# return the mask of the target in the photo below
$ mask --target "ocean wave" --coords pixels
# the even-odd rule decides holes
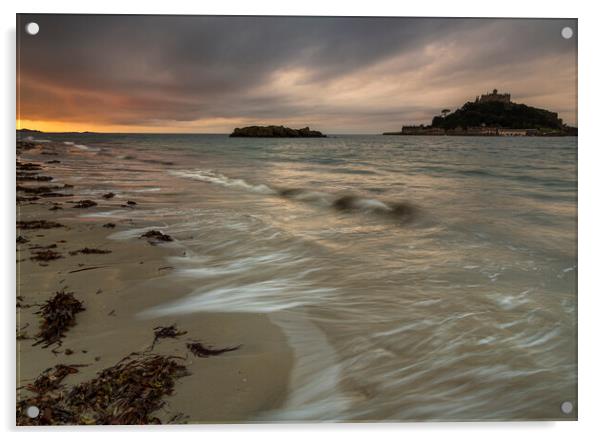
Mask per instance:
[[[195,171],[175,171],[171,174],[181,177],[193,179],[230,188],[235,188],[249,191],[264,194],[277,194],[274,190],[268,186],[263,184],[255,185],[249,183],[243,179],[235,178],[230,178],[222,174],[209,170],[199,170]]]
[[[41,143],[48,143],[52,142],[51,140],[41,139],[36,139],[32,136],[27,136],[25,139],[28,141],[32,142]]]
[[[269,313],[281,310],[293,309],[299,307],[326,301],[328,294],[332,293],[335,289],[327,288],[313,287],[302,282],[291,278],[276,278],[268,280],[250,283],[243,285],[226,285],[206,290],[202,288],[193,291],[191,295],[175,301],[148,309],[139,313],[139,317],[148,318],[183,315],[201,312],[260,313]]]
[[[90,147],[86,145],[81,144],[77,144],[73,142],[69,141],[64,141],[63,144],[85,151],[100,151],[98,148]]]
[[[225,187],[238,189],[266,195],[276,195],[285,198],[331,208],[342,212],[366,212],[385,216],[406,222],[412,220],[417,213],[417,208],[412,204],[405,202],[388,202],[352,194],[339,195],[305,188],[273,188],[265,184],[252,184],[241,178],[232,178],[210,170],[197,170],[193,171],[173,171],[171,174],[181,177],[197,180]]]

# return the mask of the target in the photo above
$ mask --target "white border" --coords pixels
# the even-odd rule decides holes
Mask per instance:
[[[99,438],[107,433],[119,437],[142,431],[146,437],[165,439],[168,430],[178,436],[243,435],[252,439],[279,438],[301,438],[318,434],[358,439],[372,433],[391,438],[426,438],[506,440],[510,437],[543,436],[547,439],[596,438],[597,424],[601,386],[600,325],[602,310],[598,255],[602,250],[600,205],[602,201],[600,175],[602,140],[600,133],[601,103],[600,33],[601,23],[600,7],[593,2],[557,1],[533,2],[509,0],[502,2],[465,1],[457,0],[397,3],[374,0],[363,2],[347,0],[335,1],[305,0],[291,4],[278,0],[227,1],[213,2],[171,0],[167,2],[104,0],[95,4],[78,0],[23,0],[16,4],[2,4],[3,67],[2,72],[2,145],[2,202],[6,214],[2,216],[2,265],[4,288],[2,292],[4,318],[5,356],[1,364],[2,392],[0,397],[2,428],[11,436],[18,432],[26,438],[35,434],[63,438],[85,435]],[[38,430],[14,428],[14,385],[15,351],[14,284],[15,256],[14,252],[15,196],[14,184],[15,94],[15,16],[16,12],[77,13],[292,15],[454,16],[479,17],[577,17],[579,21],[579,312],[579,422],[513,423],[377,424],[327,425],[243,425],[160,427],[63,428]]]

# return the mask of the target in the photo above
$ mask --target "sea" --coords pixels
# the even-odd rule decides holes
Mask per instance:
[[[34,139],[62,142],[71,154],[58,166],[71,182],[85,181],[91,198],[110,191],[125,200],[135,197],[137,209],[117,208],[95,214],[115,219],[136,218],[173,236],[186,251],[169,259],[176,270],[168,276],[186,278],[191,292],[153,308],[139,311],[139,318],[220,312],[264,314],[283,331],[294,354],[288,394],[281,408],[255,416],[256,421],[377,421],[546,420],[575,419],[577,408],[577,138],[341,135],[302,139],[230,138],[226,135],[136,134],[34,134]],[[140,229],[115,232],[112,239],[127,239],[140,234]],[[562,402],[573,404],[571,415],[561,412]]]

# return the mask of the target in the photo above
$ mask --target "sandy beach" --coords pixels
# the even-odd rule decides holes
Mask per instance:
[[[178,422],[198,423],[251,421],[264,412],[277,408],[286,398],[289,372],[292,364],[292,354],[281,331],[265,315],[244,313],[201,313],[161,318],[141,316],[139,312],[189,294],[187,286],[168,279],[174,268],[166,259],[183,251],[177,246],[178,236],[174,234],[172,243],[158,244],[137,237],[126,240],[115,240],[108,237],[119,232],[149,226],[130,219],[113,221],[114,227],[103,226],[110,222],[104,218],[79,217],[83,214],[93,214],[124,202],[94,197],[97,206],[76,209],[74,202],[91,199],[90,195],[79,195],[87,189],[85,181],[80,180],[61,192],[72,196],[33,196],[32,200],[20,200],[17,205],[17,222],[44,220],[62,225],[54,228],[17,229],[17,237],[23,237],[17,245],[17,371],[18,401],[32,394],[24,387],[45,370],[58,364],[78,365],[79,373],[69,375],[63,382],[66,388],[92,379],[102,370],[112,366],[131,353],[150,351],[155,327],[175,325],[186,334],[173,338],[159,339],[152,349],[153,353],[180,357],[190,374],[177,380],[173,395],[165,396],[166,405],[155,415],[164,423],[177,416]],[[62,290],[73,293],[86,309],[77,315],[75,325],[67,330],[60,344],[35,345],[40,323],[39,307],[55,293]],[[53,169],[68,153],[63,143],[33,144],[17,154],[17,161],[42,166],[33,174],[53,177]],[[196,357],[187,349],[186,342],[197,341],[215,348],[240,346],[237,350],[204,358]],[[25,181],[18,178],[17,185],[29,188],[57,185],[50,181]],[[57,258],[49,261],[34,261],[35,253],[47,250],[58,253]],[[111,253],[76,253],[86,248],[103,250]],[[32,197],[32,192],[18,191],[17,197]]]
[[[25,135],[17,166],[18,227],[19,382],[18,423],[121,424],[288,421],[557,420],[562,400],[576,401],[575,312],[576,308],[575,215],[574,139],[491,138],[485,150],[479,138],[444,138],[364,136],[291,140],[230,138],[226,135],[146,135],[38,133]],[[49,417],[31,420],[19,417],[32,403],[53,408]],[[446,154],[445,162],[459,164],[432,172],[431,155]],[[477,153],[488,173],[475,172],[474,164],[463,162]],[[63,337],[50,323],[65,315]],[[542,147],[549,153],[545,162],[532,161]],[[499,155],[510,146],[514,154],[499,165]],[[122,360],[136,352],[133,366]],[[72,315],[56,313],[68,305]]]

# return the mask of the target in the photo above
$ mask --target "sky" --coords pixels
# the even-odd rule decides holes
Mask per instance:
[[[495,88],[512,94],[513,101],[557,112],[566,124],[577,125],[577,20],[567,19],[468,19],[332,17],[144,16],[21,14],[17,22],[17,127],[53,131],[228,133],[236,127],[251,125],[285,125],[295,128],[308,127],[328,133],[379,133],[398,130],[404,125],[427,123],[445,107],[453,110]],[[35,37],[24,32],[26,23],[37,22],[41,29]],[[560,35],[565,26],[573,27],[576,36],[567,40]]]

